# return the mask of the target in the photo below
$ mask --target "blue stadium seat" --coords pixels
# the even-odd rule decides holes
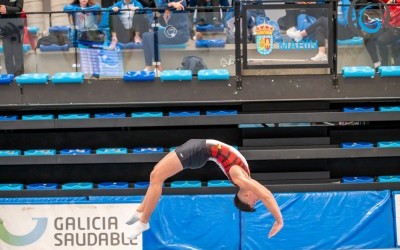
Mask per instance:
[[[221,39],[213,39],[209,40],[197,40],[195,43],[196,48],[221,48],[225,47],[225,40]]]
[[[129,187],[129,183],[127,182],[102,182],[104,183],[99,183],[98,186],[99,189],[125,189]]]
[[[47,84],[49,78],[49,74],[45,73],[30,73],[28,74],[23,74],[19,76],[15,77],[16,83],[21,85],[26,84]]]
[[[181,116],[200,116],[200,111],[171,111],[167,114],[169,114],[169,116],[174,116],[172,117]]]
[[[93,189],[93,183],[89,182],[77,182],[75,183],[66,183],[62,185],[62,189],[67,190],[82,190]]]
[[[25,150],[24,153],[25,156],[47,156],[56,155],[56,150],[54,149],[36,149],[32,150]]]
[[[400,106],[381,106],[383,107],[379,107],[379,111],[384,112],[399,112],[400,110]]]
[[[192,80],[192,71],[190,70],[163,70],[160,77],[161,81],[188,81]]]
[[[63,51],[67,51],[69,50],[69,46],[68,44],[62,45],[53,44],[49,45],[42,45],[42,43],[39,47],[40,51],[45,52]]]
[[[126,116],[126,114],[124,113],[98,113],[94,115],[94,118],[101,118],[99,119],[106,118],[125,118]]]
[[[377,181],[380,182],[400,182],[400,175],[397,175],[393,176],[378,176]]]
[[[54,74],[51,79],[52,83],[55,84],[82,84],[84,81],[84,73],[82,72],[60,72],[55,74]]]
[[[91,154],[91,149],[83,148],[81,149],[64,149],[60,150],[60,155],[86,155]]]
[[[19,156],[21,155],[21,151],[19,150],[0,150],[0,157],[3,156]]]
[[[149,184],[149,182],[135,182],[134,184],[134,188],[148,188]]]
[[[158,153],[162,153],[164,152],[164,148],[162,147],[145,147],[147,148],[142,147],[140,148],[134,148],[133,151],[134,154],[147,154]]]
[[[374,112],[375,110],[375,108],[373,107],[345,107],[344,109],[343,107],[343,112]]]
[[[171,182],[171,188],[197,188],[201,187],[201,181],[194,180],[191,180],[187,181],[175,181]]]
[[[400,147],[400,141],[386,141],[384,142],[378,142],[377,145],[379,148],[396,148]]]
[[[125,73],[123,77],[123,80],[128,82],[143,81],[154,81],[155,77],[155,75],[154,71],[129,71]]]
[[[8,85],[12,83],[14,79],[14,75],[12,74],[1,74],[0,77],[0,85]]]
[[[229,187],[234,186],[231,181],[227,180],[211,180],[207,182],[207,186],[212,187]]]
[[[203,69],[198,71],[198,80],[229,80],[230,74],[229,75],[229,70],[225,69]]]
[[[128,153],[128,149],[126,148],[101,148],[96,150],[96,154],[126,154]]]
[[[368,66],[354,66],[352,67],[344,67],[342,68],[342,72],[343,78],[362,77],[370,77],[370,78],[374,77],[375,73],[375,70],[372,68]]]
[[[373,143],[369,142],[344,142],[346,143],[342,143],[341,146],[343,148],[353,148],[351,149],[360,148],[372,148],[374,147]]]
[[[23,188],[23,184],[16,183],[2,184],[0,182],[0,191],[5,191],[22,190]]]
[[[36,183],[32,184],[28,184],[26,187],[27,190],[56,190],[58,188],[58,184],[56,183]]]
[[[237,115],[237,111],[235,110],[208,110],[210,111],[206,111],[206,115],[209,116],[220,116],[233,115]]]
[[[354,177],[343,177],[342,179],[342,183],[350,183],[348,184],[355,183],[370,183],[374,182],[374,179],[372,177],[362,176],[358,176]]]
[[[58,115],[58,119],[62,120],[69,119],[88,119],[90,118],[90,114],[86,113],[87,114],[60,114]]]
[[[18,116],[16,115],[0,115],[0,121],[14,121],[18,119]]]
[[[50,120],[54,119],[54,115],[52,114],[35,114],[37,115],[31,114],[33,115],[22,115],[21,119],[24,120]]]
[[[378,68],[378,72],[379,72],[381,77],[396,77],[400,76],[400,66],[381,66]]]
[[[163,112],[134,112],[130,115],[134,118],[153,117],[163,117]]]

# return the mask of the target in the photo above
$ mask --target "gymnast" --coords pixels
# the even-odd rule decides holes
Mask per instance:
[[[133,225],[132,234],[128,237],[132,240],[142,233],[150,228],[149,220],[161,196],[163,183],[168,178],[176,174],[185,169],[195,169],[200,168],[205,165],[208,160],[216,162],[227,177],[231,180],[233,184],[240,188],[234,198],[234,204],[239,210],[247,212],[255,212],[254,206],[257,200],[261,200],[265,206],[271,213],[275,221],[268,235],[269,239],[278,233],[284,225],[282,216],[278,205],[271,192],[265,187],[255,180],[250,177],[250,171],[246,160],[241,153],[233,147],[219,141],[206,139],[191,139],[168,154],[155,166],[150,175],[150,185],[142,202],[131,217],[125,224]]]

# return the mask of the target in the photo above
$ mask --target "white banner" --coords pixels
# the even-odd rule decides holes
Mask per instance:
[[[395,208],[396,232],[397,246],[400,246],[400,193],[396,193],[394,194],[395,202]]]
[[[142,250],[142,235],[132,241],[127,238],[130,233],[130,226],[125,224],[139,204],[53,204],[45,205],[0,205],[0,250],[73,250],[77,249],[82,250]]]

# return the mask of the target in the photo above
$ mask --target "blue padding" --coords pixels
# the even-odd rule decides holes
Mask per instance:
[[[77,183],[66,183],[62,185],[62,189],[67,190],[82,190],[93,189],[93,183],[89,182],[79,182]]]
[[[214,39],[210,40],[197,40],[195,43],[196,48],[210,48],[214,47],[221,48],[225,47],[225,40],[221,39]]]
[[[378,176],[377,181],[380,182],[400,182],[400,175],[395,175],[397,176]]]
[[[50,120],[54,119],[54,115],[52,114],[42,114],[38,115],[23,115],[21,119],[24,120]]]
[[[200,116],[200,111],[171,111],[167,114],[169,114],[169,116],[174,116],[172,117],[179,116]]]
[[[58,117],[58,119],[62,120],[63,119],[88,119],[90,118],[90,114],[59,114]]]
[[[161,81],[181,81],[185,80],[189,81],[192,80],[192,71],[190,70],[163,70],[160,77]]]
[[[0,53],[4,53],[4,49],[3,46],[0,45]]]
[[[18,119],[18,116],[16,115],[0,115],[0,121],[14,121]]]
[[[126,114],[124,113],[98,113],[93,117],[98,118],[125,118],[126,116]]]
[[[363,45],[364,43],[364,39],[361,37],[352,37],[354,38],[343,40],[337,40],[337,44],[340,46],[350,46]]]
[[[207,182],[207,186],[212,187],[227,187],[234,186],[231,181],[227,180],[211,180]]]
[[[143,199],[143,197],[141,196],[89,196],[88,198],[91,204],[92,203],[141,203]]]
[[[198,80],[229,80],[230,75],[229,74],[229,70],[225,69],[204,69],[198,71]]]
[[[384,112],[399,112],[400,110],[400,106],[387,106],[385,107],[379,107],[379,111]]]
[[[134,184],[134,188],[148,188],[149,186],[149,182],[135,182]]]
[[[51,26],[53,27],[49,27],[49,33],[69,33],[70,29],[68,26]]]
[[[171,152],[175,150],[177,148],[175,147],[170,147],[169,150]]]
[[[343,112],[373,112],[375,111],[374,107],[345,107],[344,109],[343,107]]]
[[[117,43],[116,47],[121,49],[122,50],[137,49],[141,49],[143,48],[143,44],[141,43],[137,44],[139,43],[130,42],[128,43]]]
[[[155,75],[154,71],[129,71],[124,74],[123,79],[125,81],[154,81],[155,77]]]
[[[82,84],[84,81],[84,73],[82,72],[61,72],[54,74],[51,79],[53,84]]]
[[[0,156],[19,156],[21,155],[21,151],[19,150],[0,150]]]
[[[8,85],[12,83],[14,79],[14,75],[12,74],[1,74],[0,77],[0,85]]]
[[[135,118],[152,117],[161,117],[163,116],[163,112],[135,112],[130,115]]]
[[[54,190],[58,188],[58,184],[56,183],[36,183],[32,184],[28,184],[26,187],[27,190]]]
[[[201,181],[193,180],[189,181],[175,181],[171,182],[171,188],[197,188],[201,187]]]
[[[369,142],[344,142],[346,143],[342,143],[341,146],[343,148],[372,148],[374,147],[373,143]]]
[[[129,183],[127,182],[102,182],[104,183],[99,183],[98,186],[99,189],[125,189],[129,187]]]
[[[185,49],[187,45],[186,43],[182,43],[180,44],[160,44],[159,47],[161,49]]]
[[[223,249],[230,250],[245,249],[240,247],[240,239],[236,236],[240,235],[240,216],[238,211],[233,204],[233,195],[174,195],[172,196],[163,196],[159,203],[150,220],[151,230],[146,231],[143,235],[143,249],[201,249],[206,250]],[[266,237],[264,232],[264,241],[270,241]],[[254,249],[268,249],[255,247]],[[282,249],[290,249],[288,248],[279,248]]]
[[[267,235],[274,222],[272,215],[267,211],[261,202],[257,202],[256,207],[257,211],[253,213],[241,213],[241,240],[242,244],[240,248],[229,248],[234,249],[312,249],[320,250],[325,249],[369,249],[390,248],[394,247],[394,222],[392,208],[392,201],[390,191],[383,191],[326,192],[279,194],[274,195],[282,211],[285,224],[282,230],[274,237],[268,240]]]
[[[216,26],[211,24],[206,24],[208,25],[196,25],[196,31],[201,32],[223,32],[224,30],[224,26],[222,23],[220,26]]]
[[[27,28],[28,32],[32,34],[33,35],[38,35],[40,29],[38,28],[40,27],[32,26],[28,26]]]
[[[378,68],[378,72],[379,72],[381,77],[387,77],[400,76],[400,66],[381,66]]]
[[[18,190],[22,190],[23,188],[23,184],[15,183],[11,183],[9,184],[0,184],[0,191],[7,191]]]
[[[37,197],[33,198],[0,198],[0,204],[69,204],[78,203],[83,201],[87,201],[86,197]]]
[[[387,141],[383,142],[378,142],[377,145],[378,147],[383,148],[395,148],[400,147],[400,141]]]
[[[372,177],[364,176],[356,176],[352,177],[343,177],[342,179],[342,183],[346,183],[350,184],[355,183],[370,183],[374,182],[374,179]]]
[[[67,51],[69,50],[69,46],[68,44],[62,45],[53,44],[49,45],[42,45],[42,43],[39,47],[40,51],[45,52],[62,51]]]
[[[206,111],[206,115],[209,116],[218,116],[233,115],[237,115],[237,111],[235,110],[209,110],[211,111]]]
[[[343,67],[342,70],[342,74],[344,78],[359,77],[374,77],[375,73],[375,70],[372,68],[368,66],[354,66],[352,67]]]
[[[47,84],[48,78],[49,78],[49,74],[45,73],[32,73],[28,74],[23,74],[19,76],[15,77],[17,84]]]
[[[27,44],[23,44],[23,53],[26,53],[30,51],[31,49],[31,45]]]
[[[128,149],[126,148],[101,148],[96,150],[96,154],[126,154],[128,153]]]
[[[86,148],[86,149],[84,148],[82,149],[64,149],[60,150],[60,155],[86,155],[91,154],[91,150]]]
[[[144,154],[159,153],[163,153],[164,151],[163,147],[155,147],[145,148],[141,147],[143,148],[134,148],[133,151],[134,154]]]

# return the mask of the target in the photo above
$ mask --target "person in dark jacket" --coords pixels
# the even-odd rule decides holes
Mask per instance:
[[[5,59],[5,64],[7,73],[16,76],[20,75],[24,73],[23,56],[23,43],[24,21],[20,14],[16,14],[22,12],[23,8],[24,0],[0,0],[0,35],[2,39],[3,46]]]

